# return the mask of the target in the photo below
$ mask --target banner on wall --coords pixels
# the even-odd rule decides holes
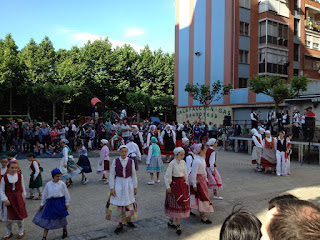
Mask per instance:
[[[186,121],[189,120],[190,122],[199,121],[199,120],[204,121],[205,119],[205,112],[204,107],[198,106],[194,106],[196,107],[177,107],[177,121],[181,123]],[[207,123],[211,121],[212,122],[216,124],[222,124],[225,115],[231,116],[232,112],[232,110],[230,106],[223,106],[219,107],[209,106],[206,110],[206,121]]]

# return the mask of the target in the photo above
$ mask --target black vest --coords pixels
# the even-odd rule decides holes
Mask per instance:
[[[140,139],[139,132],[136,134],[133,133],[132,136],[134,137],[134,141],[139,147],[141,143]]]
[[[182,140],[182,131],[177,131],[176,136],[176,140]]]
[[[277,144],[277,150],[281,152],[285,152],[287,149],[287,143],[285,138],[282,145],[281,143],[281,140],[278,139]]]

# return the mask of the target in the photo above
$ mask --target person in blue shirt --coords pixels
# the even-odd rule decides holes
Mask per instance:
[[[49,148],[48,147],[51,143],[51,135],[50,137],[51,132],[49,128],[47,127],[47,123],[43,122],[39,132],[39,137],[41,142],[44,146],[45,149]]]

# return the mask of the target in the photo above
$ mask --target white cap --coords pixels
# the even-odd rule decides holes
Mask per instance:
[[[182,140],[183,144],[187,142],[188,140],[189,142],[189,139],[185,137],[186,138],[182,138]]]
[[[105,145],[108,144],[108,140],[104,139],[103,140],[102,138],[101,143]]]
[[[183,151],[185,150],[181,147],[178,147],[173,150],[173,151],[175,155],[179,154],[182,150]]]
[[[118,149],[119,152],[122,148],[127,148],[127,149],[129,148],[125,145],[121,145]]]
[[[217,140],[214,138],[213,138],[209,139],[209,141],[207,143],[207,145],[212,146],[216,143]]]

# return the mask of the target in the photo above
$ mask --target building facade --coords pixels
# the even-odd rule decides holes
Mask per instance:
[[[204,110],[200,107],[198,102],[193,100],[184,89],[187,83],[194,84],[198,83],[209,85],[219,80],[226,84],[232,83],[233,88],[230,94],[217,101],[212,103],[207,112],[207,121],[213,121],[221,124],[225,115],[231,115],[233,120],[238,120],[242,122],[250,119],[251,108],[257,108],[262,120],[266,119],[268,109],[274,106],[273,99],[263,94],[255,94],[248,89],[248,79],[257,75],[278,75],[289,81],[293,76],[306,74],[310,81],[309,88],[301,100],[294,100],[293,104],[304,106],[309,104],[316,107],[320,94],[319,84],[320,73],[320,0],[176,0],[175,39],[175,49],[176,53],[175,66],[175,93],[177,109],[177,121],[204,119]],[[289,109],[291,99],[282,104]]]

